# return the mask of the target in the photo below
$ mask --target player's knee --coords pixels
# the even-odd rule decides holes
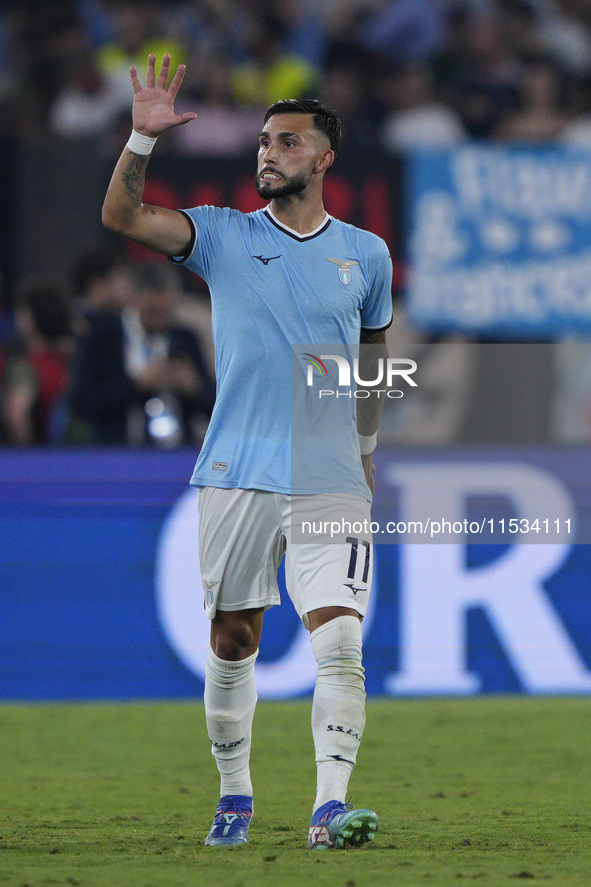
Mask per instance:
[[[257,651],[259,643],[259,635],[253,628],[249,621],[237,618],[228,618],[229,614],[224,614],[220,619],[218,614],[212,622],[211,631],[211,644],[213,651],[218,658],[228,661],[239,661],[252,655]]]
[[[223,632],[212,634],[211,643],[212,648],[216,656],[221,659],[227,661],[239,661],[247,658],[257,651],[257,646],[253,644],[251,637],[252,633],[245,632],[243,633],[233,633]]]

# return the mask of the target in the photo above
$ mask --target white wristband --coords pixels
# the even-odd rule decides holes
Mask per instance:
[[[132,133],[127,143],[126,147],[134,153],[141,155],[149,155],[152,151],[153,147],[157,140],[157,137],[150,137],[139,133],[132,129]]]
[[[368,436],[358,434],[360,449],[361,456],[365,456],[373,453],[376,448],[377,444],[377,431],[373,434]]]

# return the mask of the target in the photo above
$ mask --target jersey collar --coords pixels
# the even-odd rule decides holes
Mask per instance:
[[[263,210],[263,214],[268,218],[270,222],[282,231],[297,240],[303,242],[315,238],[324,232],[330,226],[333,217],[326,213],[325,217],[319,226],[313,231],[306,235],[302,235],[293,229],[284,224],[277,219],[272,212],[269,205]]]

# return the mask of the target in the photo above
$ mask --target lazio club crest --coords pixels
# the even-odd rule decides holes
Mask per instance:
[[[338,267],[338,272],[339,280],[346,286],[350,284],[352,277],[351,267],[358,265],[358,261],[352,260],[344,260],[333,258],[327,258],[327,260],[337,265]]]

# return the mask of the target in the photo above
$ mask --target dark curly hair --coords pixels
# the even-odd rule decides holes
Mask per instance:
[[[264,124],[273,116],[277,114],[291,114],[296,113],[313,115],[315,127],[326,135],[330,142],[330,146],[336,156],[339,148],[342,135],[342,123],[335,111],[328,108],[319,101],[314,99],[289,99],[275,102],[267,109],[264,119]]]

